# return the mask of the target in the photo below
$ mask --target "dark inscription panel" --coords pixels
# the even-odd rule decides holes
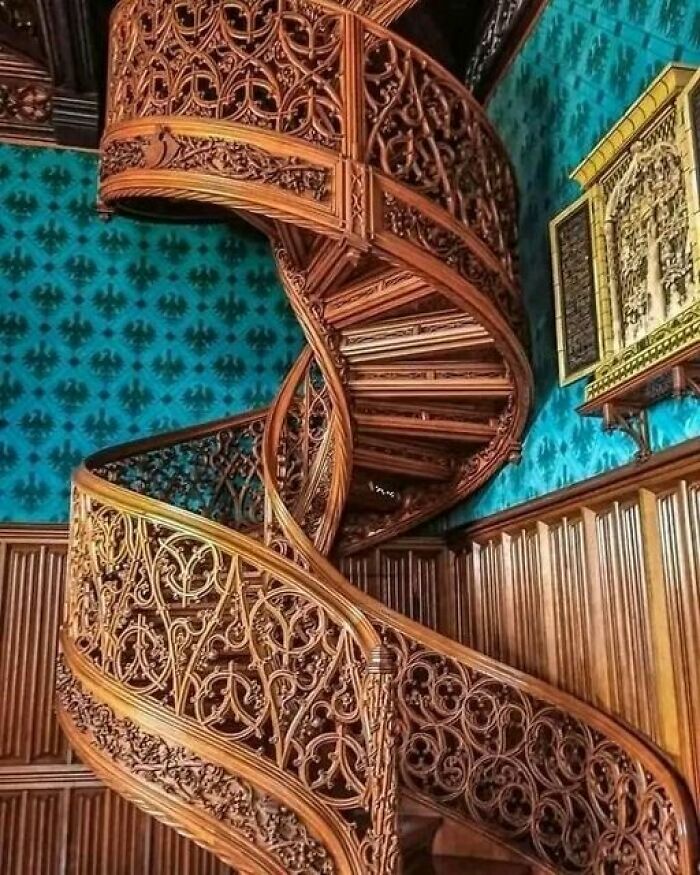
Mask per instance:
[[[584,204],[558,225],[556,233],[559,264],[559,279],[566,376],[595,364],[599,359],[598,326],[594,278],[590,218],[588,204]]]

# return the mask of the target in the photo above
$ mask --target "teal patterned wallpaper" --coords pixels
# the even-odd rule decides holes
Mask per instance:
[[[570,172],[669,61],[700,65],[700,4],[695,0],[551,0],[489,103],[489,113],[501,135],[515,165],[521,196],[521,266],[523,287],[531,323],[537,397],[520,464],[508,466],[481,491],[447,517],[448,527],[488,515],[601,473],[630,461],[635,453],[633,443],[621,434],[604,435],[598,421],[580,417],[575,410],[583,400],[584,380],[563,388],[558,387],[548,229],[548,220],[580,194],[580,188],[568,178]],[[661,403],[653,409],[650,420],[652,443],[657,450],[700,434],[700,403],[693,400]]]
[[[96,159],[92,154],[0,144],[0,520],[22,522],[66,520],[70,471],[82,458],[100,447],[238,412],[269,402],[302,343],[301,334],[279,285],[267,243],[244,229],[232,230],[224,225],[156,223],[116,217],[106,223],[95,213]]]

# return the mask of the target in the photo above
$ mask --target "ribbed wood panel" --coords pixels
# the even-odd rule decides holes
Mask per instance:
[[[81,765],[73,763],[55,719],[53,708],[54,668],[66,565],[67,531],[63,529],[0,528],[0,874],[5,875],[233,875],[232,871],[193,843],[155,821],[99,784]]]
[[[397,539],[397,540],[365,552],[341,558],[340,570],[354,585],[378,599],[388,606],[426,626],[452,634],[453,619],[451,609],[448,605],[449,591],[455,585],[449,578],[445,545],[436,538]]]
[[[232,870],[193,843],[161,824],[153,822],[151,836],[148,875],[208,875],[231,875]]]
[[[604,644],[608,657],[613,711],[630,722],[654,740],[658,740],[657,729],[650,619],[647,599],[639,506],[635,500],[624,504],[614,503],[612,507],[600,513],[597,519],[600,577],[605,615]]]
[[[464,614],[458,627],[460,641],[550,682],[607,711],[644,734],[673,758],[699,802],[700,794],[700,471],[681,480],[670,475],[640,486],[621,486],[598,495],[595,490],[568,505],[563,501],[560,515],[544,507],[541,517],[521,511],[522,525],[481,525],[454,557],[454,576]]]
[[[3,714],[0,724],[0,764],[27,764],[39,762],[65,762],[66,747],[53,715],[54,659],[61,608],[63,581],[65,573],[65,547],[61,545],[34,543],[14,543],[6,541],[0,549],[0,696]]]

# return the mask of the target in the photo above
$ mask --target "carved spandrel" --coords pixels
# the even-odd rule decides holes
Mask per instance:
[[[594,280],[593,257],[589,208],[586,202],[557,227],[557,239],[559,263],[559,277],[563,326],[564,354],[568,374],[584,369],[598,361],[600,353],[597,324],[597,311]]]

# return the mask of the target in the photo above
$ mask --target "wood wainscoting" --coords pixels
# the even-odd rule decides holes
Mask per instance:
[[[55,656],[62,607],[68,534],[66,526],[0,527],[0,869],[4,875],[222,875],[231,871],[207,853],[106,789],[94,775],[71,755],[56,721],[53,708]]]
[[[632,466],[479,522],[451,536],[449,546],[439,537],[402,538],[341,560],[341,570],[355,585],[405,614],[495,658],[547,680],[614,715],[652,740],[671,756],[700,802],[700,521],[700,441],[692,441],[640,465]],[[64,585],[67,527],[0,526],[0,857],[5,875],[221,875],[229,871],[206,853],[108,791],[67,749],[53,714],[54,661]]]
[[[462,597],[462,642],[495,658],[544,679],[605,710],[649,738],[671,757],[700,803],[700,441],[696,440],[657,455],[644,464],[635,464],[472,525],[451,539],[457,587]]]
[[[231,870],[192,843],[145,814],[103,786],[97,778],[71,755],[55,718],[53,703],[55,657],[62,609],[68,538],[68,526],[26,526],[0,525],[0,870],[3,875],[228,875]],[[343,560],[343,571],[360,587],[427,626],[458,632],[449,622],[453,614],[447,594],[453,581],[446,544],[441,538],[404,538]]]

